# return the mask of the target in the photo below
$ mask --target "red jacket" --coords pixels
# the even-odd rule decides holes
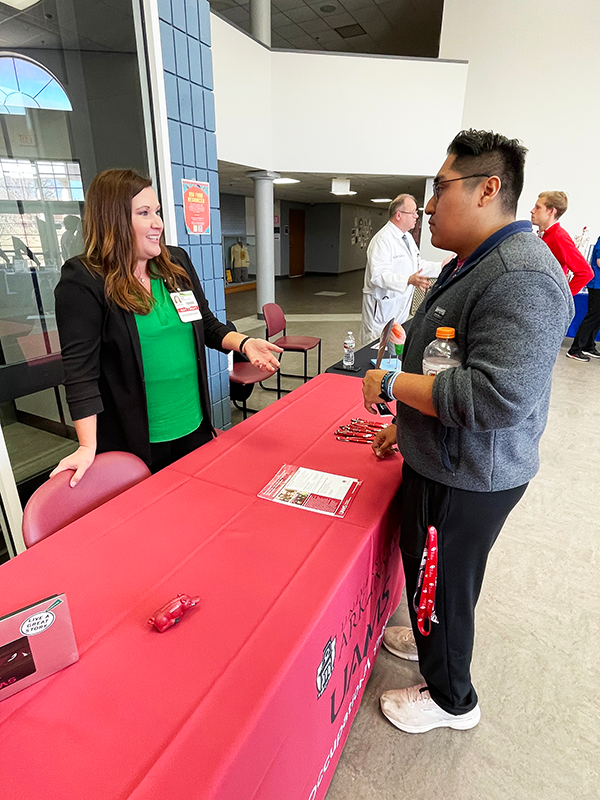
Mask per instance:
[[[544,231],[542,238],[562,267],[564,272],[570,271],[574,274],[569,284],[572,295],[576,295],[594,276],[593,269],[578,250],[569,234],[563,228],[558,222]]]

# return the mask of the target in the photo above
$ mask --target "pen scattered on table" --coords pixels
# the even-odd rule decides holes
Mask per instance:
[[[373,440],[378,432],[388,427],[388,423],[383,423],[365,420],[358,418],[352,418],[348,424],[340,426],[335,432],[336,440],[349,442],[370,444]]]

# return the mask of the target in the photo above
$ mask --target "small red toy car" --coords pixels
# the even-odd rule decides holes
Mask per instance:
[[[197,605],[200,599],[199,597],[191,597],[186,594],[178,594],[177,597],[168,602],[158,610],[154,614],[148,621],[148,624],[155,626],[159,632],[163,632],[180,621],[186,611]]]

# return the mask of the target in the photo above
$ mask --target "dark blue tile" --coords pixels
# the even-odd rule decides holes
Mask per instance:
[[[186,12],[184,0],[173,0],[172,5],[172,21],[174,26],[184,32],[186,31]]]
[[[211,310],[215,309],[215,299],[214,280],[205,278],[203,282],[203,287],[207,301]]]
[[[187,40],[187,36],[181,31],[174,29],[174,46],[176,66],[176,74],[180,77],[190,79]]]
[[[189,245],[189,238],[185,224],[184,216],[182,207],[176,206],[177,239],[178,245],[186,249]]]
[[[216,143],[216,134],[211,132],[206,132],[206,141],[207,163],[208,169],[216,171],[218,170],[217,152]]]
[[[198,260],[199,244],[191,242],[187,249],[188,254],[196,271],[198,275],[202,275],[198,269]]]
[[[220,311],[225,309],[225,300],[224,285],[223,280],[219,281],[216,281],[215,290],[215,310]]]
[[[183,156],[183,164],[187,167],[195,167],[194,133],[194,128],[190,125],[181,124]],[[188,177],[187,172],[184,177]]]
[[[200,35],[200,40],[207,45],[210,46],[211,42],[210,17],[210,8],[208,0],[199,0],[199,13]]]
[[[203,85],[203,66],[201,50],[201,46],[199,42],[192,38],[188,38],[188,47],[189,61],[190,77],[193,82],[199,85]]]
[[[206,168],[207,164],[206,137],[205,131],[199,128],[194,128],[195,156],[195,164],[197,168]]]
[[[172,163],[172,172],[174,192],[175,202],[182,203],[182,186],[181,182],[184,174],[184,169],[181,165]]]
[[[213,274],[218,278],[222,278],[223,274],[223,260],[222,249],[220,244],[216,245],[212,245],[212,252]]]
[[[213,171],[209,171],[208,175],[208,179],[210,187],[210,204],[211,208],[219,208],[219,184],[218,173]]]
[[[199,38],[199,23],[198,0],[185,0],[186,10],[186,29],[187,33],[197,39]]]
[[[211,239],[214,244],[221,243],[221,224],[220,211],[217,209],[211,209],[210,213],[211,221]]]
[[[171,4],[170,0],[158,0],[158,10],[159,18],[169,23],[173,22],[172,21]],[[177,0],[174,1],[177,2]]]
[[[212,406],[212,423],[215,428],[223,430],[223,424],[222,405],[220,401]]]
[[[207,348],[208,362],[209,370],[210,374],[217,374],[220,370],[219,368],[218,355],[217,351]]]
[[[187,123],[192,124],[193,120],[192,113],[192,101],[191,88],[192,84],[188,81],[179,77],[177,81],[179,100],[180,121]]]
[[[167,22],[160,21],[160,27],[161,43],[164,69],[173,73],[176,73],[176,67],[174,46],[173,29]]]
[[[167,107],[167,115],[169,119],[179,120],[180,114],[177,85],[177,78],[172,73],[164,71],[165,90]]]
[[[182,149],[180,128],[180,124],[177,122],[172,120],[168,120],[168,125],[170,145],[171,155],[171,161],[176,164],[183,164],[182,155]]]
[[[213,81],[212,56],[211,50],[209,46],[202,44],[201,47],[202,71],[202,85],[206,88],[211,90],[214,88]]]
[[[229,397],[221,402],[223,418],[223,429],[226,430],[230,429],[231,425],[231,409]]]
[[[221,392],[221,397],[227,397],[229,393],[229,376],[227,371],[220,372]]]
[[[193,82],[190,84],[191,88],[192,107],[193,119],[193,124],[198,127],[205,128],[205,116],[204,91],[202,87]]]
[[[210,389],[211,401],[214,403],[218,402],[221,398],[221,389],[219,375],[217,374],[215,375],[211,375],[209,380],[210,382]]]
[[[206,89],[203,91],[204,99],[204,104],[205,126],[208,131],[216,131],[215,109],[214,102],[214,93],[210,90]]]

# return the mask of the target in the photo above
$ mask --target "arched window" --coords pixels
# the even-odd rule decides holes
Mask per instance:
[[[0,53],[0,113],[9,114],[25,114],[25,108],[33,108],[72,111],[72,106],[65,91],[56,78],[43,66],[27,58],[8,53]]]

